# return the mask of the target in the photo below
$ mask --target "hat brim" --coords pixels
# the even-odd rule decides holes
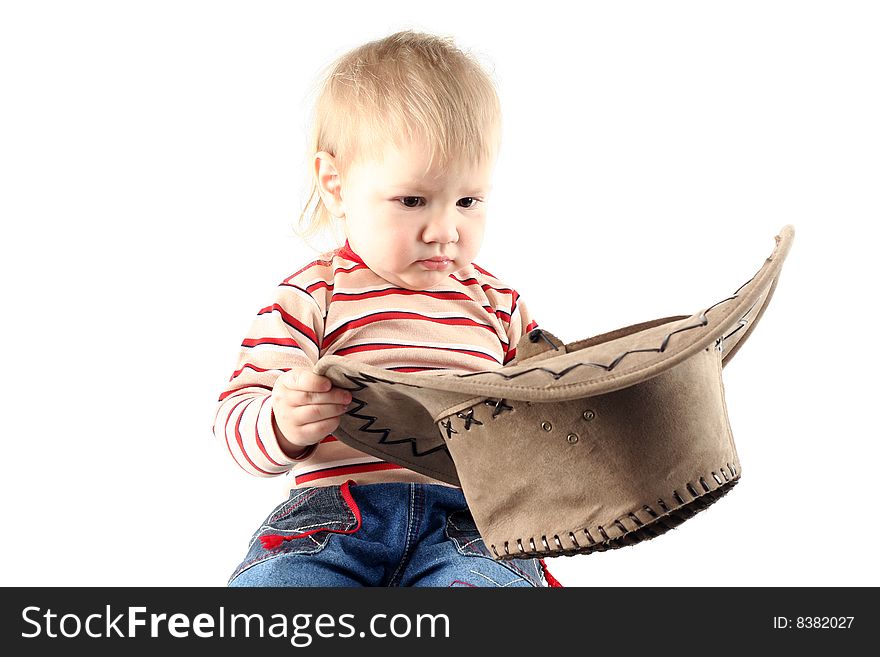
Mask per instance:
[[[757,273],[730,296],[694,314],[638,324],[566,345],[558,356],[477,372],[406,373],[387,370],[339,356],[325,356],[316,363],[315,372],[331,379],[335,385],[353,391],[353,406],[343,415],[336,436],[344,442],[366,452],[452,484],[457,482],[455,469],[436,423],[457,405],[465,405],[477,399],[553,402],[584,398],[619,390],[656,376],[702,350],[715,347],[722,351],[725,366],[750,336],[771,299],[794,236],[793,226],[785,225],[775,237],[776,246]]]

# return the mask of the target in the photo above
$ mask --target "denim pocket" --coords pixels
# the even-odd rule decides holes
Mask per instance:
[[[350,481],[338,486],[312,487],[291,490],[288,499],[275,508],[251,537],[246,557],[231,576],[229,582],[246,569],[267,560],[285,554],[315,554],[324,549],[333,533],[351,534],[357,531],[361,524],[360,512],[349,491]]]
[[[468,508],[448,513],[446,527],[446,535],[454,543],[457,550],[461,555],[488,559],[522,577],[536,587],[548,587],[540,561],[536,558],[507,560],[503,561],[494,559],[479,532]]]

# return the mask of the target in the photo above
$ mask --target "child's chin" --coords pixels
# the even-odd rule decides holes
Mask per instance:
[[[410,290],[421,291],[436,285],[443,281],[450,274],[447,272],[434,272],[426,271],[418,274],[399,277],[398,285]]]

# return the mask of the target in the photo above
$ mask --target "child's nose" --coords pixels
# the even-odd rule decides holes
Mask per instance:
[[[424,242],[452,243],[457,242],[459,237],[457,229],[457,224],[459,217],[458,213],[456,209],[444,209],[432,214],[428,223],[425,227],[422,238]]]

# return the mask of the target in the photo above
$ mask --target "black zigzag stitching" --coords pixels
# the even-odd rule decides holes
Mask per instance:
[[[531,368],[511,375],[506,374],[499,370],[490,370],[486,372],[477,372],[453,375],[463,378],[489,373],[497,375],[508,381],[532,372],[540,371],[550,375],[555,380],[559,379],[580,367],[594,367],[609,371],[617,367],[624,358],[632,353],[651,352],[663,353],[667,348],[671,337],[678,333],[706,326],[708,322],[707,313],[718,306],[725,303],[737,299],[736,294],[718,302],[701,312],[697,323],[680,328],[667,334],[658,348],[635,349],[626,351],[615,358],[610,364],[606,365],[601,363],[585,362],[576,363],[558,372],[542,367]],[[738,330],[742,324],[722,339],[729,337]],[[749,283],[747,281],[740,289]],[[751,311],[751,307],[745,314]]]
[[[443,451],[451,459],[444,443],[433,448],[423,451],[417,449],[417,438],[409,437],[397,440],[387,440],[392,430],[388,428],[374,429],[370,428],[378,419],[377,417],[357,413],[368,405],[366,401],[356,398],[352,395],[352,401],[358,404],[356,408],[349,410],[346,414],[358,419],[367,421],[357,430],[361,432],[382,434],[378,444],[392,445],[409,442],[414,457],[423,457],[438,451]],[[392,385],[398,385],[397,383],[362,374],[356,377],[346,374],[346,378],[357,387],[346,389],[353,393],[365,389],[368,383],[382,382]]]

